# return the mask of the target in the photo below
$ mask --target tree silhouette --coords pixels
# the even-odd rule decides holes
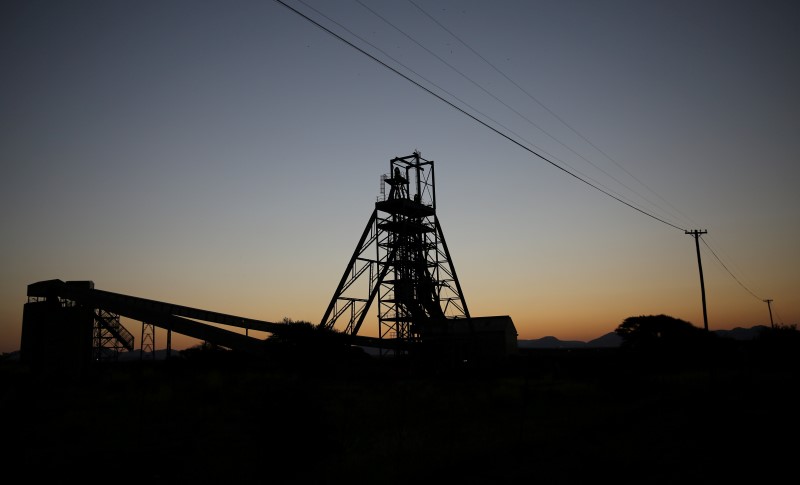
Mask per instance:
[[[622,345],[627,348],[646,349],[664,349],[682,347],[701,341],[706,341],[706,331],[683,320],[662,314],[655,315],[628,317],[619,325],[614,332],[622,338]]]
[[[621,350],[629,355],[640,357],[642,363],[646,363],[663,368],[683,368],[708,361],[711,351],[717,352],[717,335],[695,326],[684,320],[661,314],[653,315],[628,317],[615,329],[615,333],[622,338]]]
[[[363,354],[363,350],[350,345],[349,336],[342,332],[300,320],[296,321],[285,317],[282,321],[284,328],[271,334],[265,341],[265,351],[271,357],[289,364],[315,365],[321,363],[332,363]]]
[[[779,324],[772,327],[764,328],[753,341],[753,353],[758,363],[769,366],[778,366],[788,369],[800,370],[800,363],[797,358],[800,353],[800,332],[795,325],[783,325]]]
[[[346,335],[333,329],[326,328],[322,326],[315,325],[307,321],[298,320],[296,321],[285,316],[281,323],[285,326],[280,330],[270,335],[267,340],[272,343],[295,349],[308,348],[315,348],[337,346],[343,346],[347,344]]]

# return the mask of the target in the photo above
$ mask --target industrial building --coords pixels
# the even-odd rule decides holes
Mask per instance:
[[[388,173],[381,176],[380,192],[371,215],[318,326],[332,332],[347,335],[351,345],[378,348],[380,356],[424,356],[426,360],[455,365],[462,363],[498,364],[517,352],[517,332],[510,315],[473,317],[470,313],[437,215],[434,162],[423,158],[416,150],[411,156],[391,158]],[[92,362],[113,359],[123,352],[133,352],[136,348],[134,335],[119,322],[124,317],[143,323],[138,350],[142,356],[155,349],[153,338],[155,326],[167,330],[167,350],[171,348],[171,333],[176,332],[231,350],[256,354],[269,351],[263,339],[248,335],[250,330],[275,334],[287,329],[285,324],[258,320],[99,290],[92,281],[47,280],[29,284],[23,316],[21,360],[35,366],[62,365],[79,368]],[[377,327],[371,332],[361,332],[371,308],[375,309]]]

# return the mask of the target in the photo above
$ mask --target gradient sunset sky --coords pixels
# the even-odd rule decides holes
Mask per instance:
[[[372,211],[389,159],[417,151],[436,164],[437,212],[472,316],[511,315],[522,340],[554,335],[563,340],[589,340],[614,330],[628,316],[665,314],[704,326],[695,241],[685,230],[707,230],[700,240],[710,330],[771,323],[766,299],[771,299],[774,323],[798,324],[800,313],[800,3],[793,1],[598,1],[285,0],[292,7],[404,75],[395,72],[276,1],[34,1],[5,1],[0,8],[0,199],[1,203],[0,352],[18,350],[27,285],[44,279],[92,280],[99,289],[268,321],[289,318],[319,323]],[[507,136],[502,136],[406,79],[414,81]],[[197,343],[173,335],[174,349]],[[140,323],[124,321],[139,343]],[[376,335],[375,324],[365,323],[362,334]]]

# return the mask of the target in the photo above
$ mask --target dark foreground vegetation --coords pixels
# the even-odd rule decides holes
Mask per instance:
[[[58,369],[34,371],[17,362],[0,361],[3,475],[37,483],[45,477],[58,483],[133,483],[393,484],[406,483],[479,484],[523,483],[542,484],[625,483],[629,484],[720,483],[779,483],[794,475],[800,427],[797,421],[800,343],[795,327],[778,327],[749,342],[708,338],[702,333],[669,340],[662,329],[652,335],[646,319],[620,349],[525,350],[502,366],[491,368],[425,366],[403,359],[378,359],[359,352],[332,355],[286,352],[281,358],[256,360],[209,348],[198,348],[170,361],[102,363],[78,375],[61,373]]]

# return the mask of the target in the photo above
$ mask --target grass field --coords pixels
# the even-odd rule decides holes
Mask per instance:
[[[604,482],[639,484],[710,483],[779,483],[784,473],[794,474],[798,451],[798,367],[795,354],[765,355],[746,352],[683,362],[682,356],[628,356],[616,349],[527,351],[501,369],[422,369],[403,361],[366,358],[344,363],[321,362],[287,365],[225,359],[105,363],[77,375],[52,370],[35,372],[18,362],[2,361],[3,471],[7,476],[87,483],[323,483],[560,484]]]

